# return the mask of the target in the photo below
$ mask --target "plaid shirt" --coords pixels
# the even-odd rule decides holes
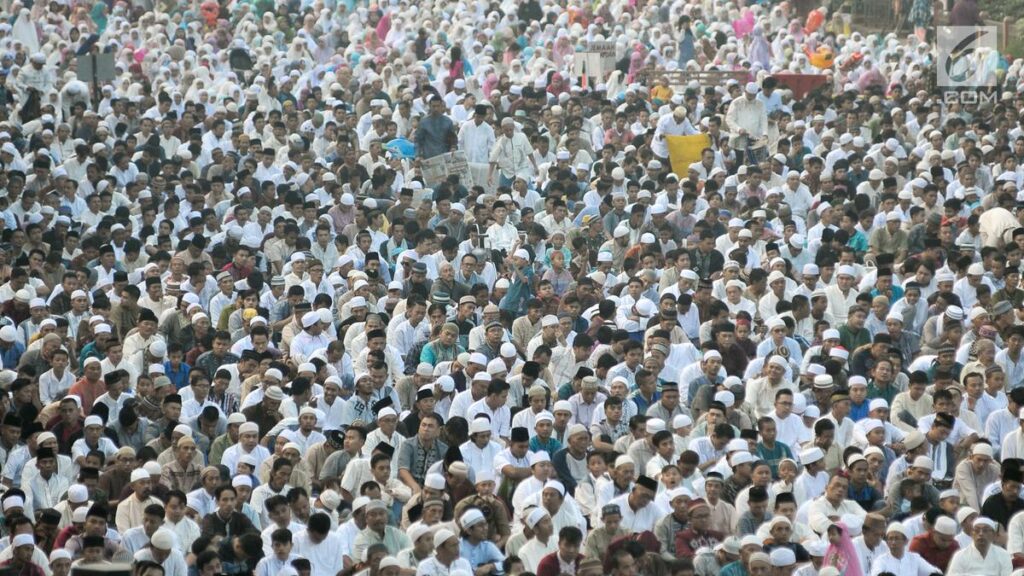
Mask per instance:
[[[171,462],[163,466],[161,474],[160,483],[172,490],[178,490],[187,493],[201,485],[201,474],[202,470],[194,461],[190,461],[186,467],[182,467],[176,459]]]
[[[440,441],[435,439],[430,447],[425,449],[422,445],[419,437],[415,436],[402,444],[398,455],[399,469],[407,469],[418,484],[422,485],[428,470],[434,463],[442,459],[447,451],[447,446]]]

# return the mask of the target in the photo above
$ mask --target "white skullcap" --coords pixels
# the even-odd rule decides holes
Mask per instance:
[[[62,560],[66,560],[70,561],[73,559],[71,553],[64,549],[59,548],[53,550],[49,556],[49,560],[51,564],[57,561]]]
[[[151,545],[155,548],[162,550],[171,550],[175,544],[175,536],[169,529],[161,528],[155,532],[151,538]]]

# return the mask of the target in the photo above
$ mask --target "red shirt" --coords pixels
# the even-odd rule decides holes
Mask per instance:
[[[16,572],[11,572],[16,576],[45,576],[45,572],[38,566],[30,562],[22,566],[21,570]],[[13,560],[7,560],[0,564],[0,568],[5,569],[11,569]]]
[[[252,271],[252,268],[242,268],[237,266],[234,262],[231,262],[225,266],[220,270],[229,272],[234,280],[237,281],[247,278]]]
[[[704,547],[712,548],[724,540],[724,534],[713,530],[709,530],[702,532],[698,532],[691,528],[678,532],[675,537],[675,551],[677,556],[691,558],[695,557],[697,549]]]
[[[938,548],[932,538],[932,531],[914,537],[910,542],[909,550],[918,554],[929,563],[945,572],[952,557],[959,549],[959,545],[954,539],[946,549]]]
[[[536,576],[559,576],[563,571],[561,568],[561,562],[557,550],[543,557],[538,564]],[[579,568],[579,563],[583,560],[583,555],[578,555],[573,562],[574,568]]]
[[[90,383],[84,375],[73,385],[69,391],[68,395],[76,395],[82,400],[82,411],[86,416],[90,415],[93,404],[97,398],[106,392],[106,387],[102,378],[98,379],[95,383]]]

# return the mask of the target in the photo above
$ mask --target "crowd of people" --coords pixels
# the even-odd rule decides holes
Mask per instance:
[[[936,87],[936,33],[912,2],[913,35],[852,32],[847,8],[799,3],[483,0],[86,2],[3,2],[0,46],[0,573],[65,576],[77,569],[126,569],[139,576],[935,576],[1024,575],[1024,83],[1024,64],[984,49],[973,54],[980,80],[995,85],[971,106]],[[678,135],[705,137],[694,163],[673,162]],[[952,10],[957,25],[981,24],[975,1],[958,0]]]

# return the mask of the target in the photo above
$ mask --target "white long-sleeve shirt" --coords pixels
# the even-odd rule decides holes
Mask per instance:
[[[491,248],[497,250],[505,250],[510,253],[513,247],[518,240],[518,230],[507,220],[503,226],[495,222],[488,228],[486,232],[491,244]]]
[[[305,529],[293,536],[293,552],[310,560],[312,568],[311,576],[334,576],[343,569],[343,555],[338,552],[342,550],[342,537],[336,532],[329,532],[325,539],[318,544],[313,543]]]
[[[827,310],[835,319],[837,327],[846,323],[848,312],[850,307],[856,304],[856,299],[858,292],[852,288],[845,296],[838,286],[829,286],[825,290],[828,306]]]
[[[766,136],[768,127],[767,113],[763,102],[756,99],[750,100],[745,97],[740,97],[731,102],[726,115],[726,123],[732,136],[731,145],[735,147],[742,137],[738,134],[740,129],[747,130],[747,144],[754,144],[756,140]]]
[[[808,507],[808,523],[814,531],[820,534],[824,534],[827,530],[830,523],[829,517],[841,517],[845,514],[853,514],[859,517],[863,518],[866,514],[863,508],[853,500],[845,499],[837,507],[832,505],[823,495],[810,503]]]
[[[465,152],[468,162],[485,164],[489,162],[490,154],[496,140],[493,128],[484,121],[478,125],[473,119],[462,124],[458,136],[458,147]]]
[[[22,486],[26,493],[27,497],[31,499],[31,505],[34,510],[43,510],[54,507],[60,500],[62,495],[67,492],[70,485],[67,479],[56,472],[53,472],[48,480],[43,478],[42,475],[35,475],[24,482]]]
[[[497,171],[503,176],[510,178],[517,176],[522,176],[529,178],[533,170],[532,157],[533,149],[527,137],[521,132],[515,132],[512,137],[502,136],[498,137],[494,144],[489,158],[490,162],[497,165]]]
[[[527,541],[519,550],[518,555],[523,562],[526,571],[536,573],[540,560],[545,556],[557,550],[557,536],[548,537],[548,543],[542,543],[535,537]]]
[[[888,572],[902,576],[928,576],[942,571],[931,565],[917,554],[906,550],[900,559],[893,557],[891,553],[886,553],[875,560],[871,567],[870,576],[876,576],[881,573]]]
[[[622,514],[621,527],[634,532],[653,531],[657,521],[669,513],[670,511],[664,509],[655,502],[651,502],[646,506],[638,510],[633,510],[628,503],[629,494],[624,494],[612,500],[608,504],[617,504]]]
[[[692,125],[689,119],[684,117],[683,122],[677,122],[671,113],[660,118],[657,124],[655,135],[652,142],[652,151],[658,156],[662,158],[669,158],[667,142],[664,136],[681,135],[694,135],[699,132]]]
[[[1010,576],[1013,570],[1010,554],[1004,549],[994,544],[990,545],[986,555],[983,556],[973,543],[971,545],[955,553],[946,572],[947,576],[971,576],[975,575],[996,576]],[[934,568],[931,572],[939,572]],[[898,572],[902,575],[906,572]]]
[[[176,523],[173,523],[170,519],[165,519],[164,527],[168,528],[174,532],[177,538],[177,542],[179,549],[183,554],[190,550],[192,544],[201,534],[200,528],[196,522],[186,516]]]
[[[50,404],[58,398],[66,394],[75,381],[74,375],[69,370],[65,370],[63,376],[58,377],[52,369],[40,376],[39,383],[39,387],[40,399],[44,405]]]
[[[188,572],[188,566],[181,552],[173,548],[166,559],[162,562],[156,562],[163,567],[165,575],[170,576],[186,576]],[[145,548],[135,553],[134,558],[135,561],[156,561],[152,554],[151,548]]]
[[[858,555],[863,573],[868,574],[875,560],[881,556],[889,553],[889,549],[887,544],[883,538],[872,551],[865,542],[863,535],[853,538],[853,545]]]
[[[227,467],[231,475],[235,474],[238,461],[241,456],[245,454],[240,444],[235,444],[227,449],[223,454],[221,464]],[[257,469],[264,460],[270,456],[269,450],[258,444],[249,454],[256,460]]]
[[[1007,550],[1011,555],[1014,554],[1024,553],[1024,515],[1020,514],[1015,514],[1008,523],[1007,528],[1008,539],[1007,542]]]

